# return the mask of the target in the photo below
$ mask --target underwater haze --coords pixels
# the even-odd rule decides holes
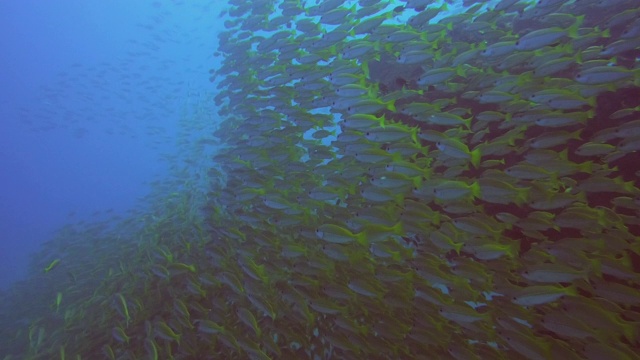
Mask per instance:
[[[171,2],[135,1],[82,1],[68,0],[45,2],[35,1],[4,1],[0,3],[0,25],[4,35],[0,41],[0,140],[0,278],[0,289],[4,289],[16,280],[26,276],[29,256],[62,225],[84,221],[107,220],[134,210],[139,200],[151,192],[151,184],[166,174],[170,165],[163,157],[175,155],[175,144],[178,140],[178,121],[190,102],[198,101],[210,87],[207,75],[215,48],[218,8],[210,1]]]
[[[47,9],[29,2],[0,5],[10,39],[3,39],[3,95],[2,168],[2,218],[4,290],[0,294],[0,359],[635,359],[640,358],[640,14],[636,0],[237,0],[202,2],[160,0],[133,2],[62,2]]]

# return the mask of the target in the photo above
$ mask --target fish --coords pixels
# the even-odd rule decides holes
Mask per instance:
[[[198,319],[193,322],[197,325],[197,327],[198,331],[207,334],[217,334],[226,332],[226,329],[222,326],[210,320],[200,319]]]
[[[256,334],[256,336],[260,337],[262,332],[254,315],[250,311],[245,308],[238,308],[237,311],[238,316],[241,321],[246,325],[252,329]]]
[[[593,67],[586,70],[582,71],[575,76],[575,80],[581,83],[594,85],[601,84],[605,84],[635,77],[637,78],[638,74],[637,69],[636,71],[616,66],[603,66],[599,67]]]
[[[448,304],[438,309],[438,312],[445,318],[452,321],[459,323],[465,324],[480,321],[486,320],[487,316],[488,315],[479,313],[471,307],[463,305],[452,304]]]
[[[513,302],[519,305],[526,306],[534,306],[556,301],[565,296],[573,296],[577,295],[577,290],[573,287],[564,287],[553,285],[535,285],[523,288],[516,291],[513,297]]]
[[[479,149],[469,150],[468,146],[462,142],[454,138],[449,138],[440,140],[436,143],[436,147],[442,152],[452,157],[457,158],[465,159],[469,160],[471,164],[475,167],[479,167],[481,157],[481,153]]]
[[[3,294],[0,316],[13,335],[0,340],[9,357],[93,357],[97,348],[107,358],[188,358],[212,356],[223,358],[422,358],[480,358],[577,359],[595,357],[637,358],[637,277],[640,194],[637,181],[640,128],[637,91],[638,9],[627,0],[535,1],[376,1],[229,0],[226,4],[193,8],[211,26],[201,30],[195,17],[180,20],[194,29],[174,26],[172,14],[186,14],[178,3],[151,4],[163,11],[139,28],[155,35],[134,43],[141,51],[125,62],[70,69],[43,110],[37,101],[22,115],[34,121],[60,122],[54,114],[71,114],[65,126],[72,128],[102,102],[69,111],[59,99],[85,100],[108,88],[116,98],[123,95],[140,106],[149,98],[164,100],[149,105],[164,110],[160,117],[151,110],[143,118],[180,117],[174,132],[150,126],[148,136],[177,144],[174,152],[164,156],[170,174],[151,184],[151,194],[133,211],[107,223],[78,223],[57,233],[33,255],[40,260],[24,280]],[[155,48],[168,49],[165,42],[210,48],[212,69],[201,76],[215,86],[196,97],[191,91],[164,97],[162,91],[181,88],[170,81],[153,87],[173,71],[169,61],[157,67]],[[105,85],[111,73],[120,83],[141,84],[146,96]],[[83,79],[94,86],[79,97],[67,79]],[[132,72],[140,68],[154,74],[153,81]],[[173,101],[183,105],[179,115],[168,108]],[[200,34],[217,35],[217,42],[199,39]],[[206,15],[213,9],[224,9],[219,17]],[[106,116],[117,124],[123,116]]]
[[[144,346],[146,353],[146,354],[151,360],[155,360],[159,359],[158,350],[157,344],[156,344],[154,340],[147,338],[144,342]]]
[[[57,266],[59,264],[60,260],[61,259],[54,259],[48,266],[44,268],[44,272],[47,273]]]
[[[121,293],[117,293],[114,300],[117,311],[123,316],[124,316],[127,327],[131,319],[127,302],[124,297]]]
[[[55,303],[56,313],[59,311],[60,306],[62,302],[63,295],[62,292],[57,292],[56,297]]]
[[[331,243],[340,244],[345,244],[355,242],[363,243],[366,240],[363,233],[359,233],[354,234],[349,230],[343,227],[333,224],[322,224],[315,231],[318,238]]]
[[[556,42],[563,37],[577,38],[578,34],[577,32],[585,17],[581,15],[575,18],[575,23],[570,27],[565,29],[558,27],[551,27],[533,31],[524,35],[517,40],[515,44],[515,49],[522,51],[527,51],[536,50],[548,45],[550,45]]]
[[[174,330],[170,327],[163,321],[157,321],[154,326],[154,332],[155,336],[167,341],[175,341],[180,344],[181,335],[174,332]]]
[[[112,331],[112,337],[117,341],[123,343],[129,343],[130,337],[126,335],[125,331],[120,327],[114,327]]]

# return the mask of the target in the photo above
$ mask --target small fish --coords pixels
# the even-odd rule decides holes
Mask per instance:
[[[125,319],[127,326],[131,320],[131,318],[128,307],[127,302],[124,297],[121,293],[117,293],[116,296],[115,302],[116,304],[116,308],[119,313],[125,317]]]
[[[459,66],[454,68],[439,68],[430,70],[424,73],[417,81],[418,85],[425,87],[432,85],[438,84],[445,81],[457,76],[466,77],[466,72],[464,66]]]
[[[436,146],[439,150],[448,155],[455,158],[466,159],[470,161],[474,167],[478,168],[480,163],[481,155],[479,148],[472,151],[469,150],[468,146],[459,140],[454,138],[446,138],[448,139],[443,139],[437,142]]]
[[[52,261],[48,266],[44,268],[44,272],[47,273],[57,266],[61,260],[62,259],[56,259]]]
[[[114,360],[116,359],[115,354],[111,346],[107,344],[106,344],[102,346],[102,353],[105,357],[105,358],[110,360]],[[157,359],[158,358],[154,359],[157,360]]]
[[[483,320],[487,320],[489,315],[480,313],[476,310],[468,305],[451,304],[447,304],[442,306],[438,309],[438,313],[443,317],[459,324],[468,324]]]
[[[174,332],[174,330],[170,327],[163,321],[157,321],[154,327],[154,331],[155,335],[165,340],[170,341],[175,341],[180,344],[181,335]]]
[[[59,306],[60,307],[63,296],[62,292],[57,292],[55,303],[56,310],[56,314],[59,310]]]
[[[439,184],[434,187],[434,195],[436,199],[448,201],[454,200],[458,200],[465,197],[469,196],[472,198],[478,197],[480,194],[480,186],[477,181],[470,184],[466,182],[462,181],[447,180]]]
[[[640,69],[632,70],[617,66],[602,66],[600,67],[595,67],[582,71],[575,76],[575,80],[581,83],[593,85],[613,83],[615,82],[640,76]]]
[[[516,49],[522,51],[527,51],[536,50],[548,45],[553,44],[564,37],[574,38],[578,38],[578,29],[584,19],[584,15],[577,17],[575,23],[570,27],[566,29],[557,27],[553,27],[536,30],[526,34],[516,41],[515,46]]]
[[[204,319],[198,319],[193,322],[197,325],[197,331],[206,334],[214,334],[225,333],[226,329],[222,326],[218,324],[213,321]]]
[[[368,279],[354,278],[347,283],[348,288],[352,290],[356,293],[367,297],[378,298],[382,296],[385,291],[382,285],[378,281],[371,278]]]
[[[575,286],[565,287],[553,285],[535,285],[519,289],[512,298],[513,302],[519,305],[526,306],[534,306],[548,303],[556,301],[564,296],[578,295]]]
[[[562,282],[569,283],[577,279],[586,279],[589,273],[588,269],[577,270],[563,264],[541,263],[543,264],[534,264],[528,267],[522,272],[522,276],[529,280],[537,282],[550,283],[560,283]]]
[[[346,109],[349,114],[358,114],[362,113],[367,114],[373,114],[385,109],[396,112],[395,101],[384,102],[377,98],[365,98],[360,100],[356,101],[349,105]]]
[[[375,127],[368,129],[365,133],[365,138],[371,141],[384,143],[387,142],[396,142],[402,140],[410,140],[414,143],[417,143],[417,129],[413,128],[403,125],[394,124],[390,124],[383,127]]]
[[[337,225],[331,224],[323,224],[316,229],[316,233],[317,237],[325,241],[338,244],[345,244],[355,242],[361,242],[366,241],[362,233],[354,234],[349,230],[343,227]]]
[[[144,342],[144,347],[147,355],[150,360],[158,360],[159,358],[158,352],[158,348],[154,340],[149,338],[146,338]]]
[[[583,156],[599,156],[606,155],[616,150],[616,146],[610,144],[594,143],[585,143],[576,149],[575,154]]]
[[[129,343],[130,337],[126,335],[125,331],[119,326],[117,326],[112,329],[112,335],[115,340],[121,343]]]
[[[309,306],[314,310],[318,312],[323,314],[334,315],[339,314],[345,311],[346,307],[340,306],[333,301],[329,299],[325,299],[318,297],[319,298],[309,299]]]

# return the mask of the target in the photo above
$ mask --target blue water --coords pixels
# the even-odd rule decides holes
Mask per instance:
[[[175,154],[181,111],[191,102],[204,97],[214,88],[208,80],[208,70],[216,61],[212,55],[217,45],[216,31],[221,27],[215,1],[135,1],[63,0],[57,1],[9,0],[0,2],[0,121],[0,290],[25,276],[29,257],[64,224],[107,220],[130,213],[143,204],[140,199],[150,194],[153,182],[163,178],[169,166],[166,154]]]

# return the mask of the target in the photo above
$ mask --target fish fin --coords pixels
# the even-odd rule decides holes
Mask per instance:
[[[395,112],[397,111],[395,105],[395,100],[391,100],[388,104],[387,102],[387,109],[393,112]]]

